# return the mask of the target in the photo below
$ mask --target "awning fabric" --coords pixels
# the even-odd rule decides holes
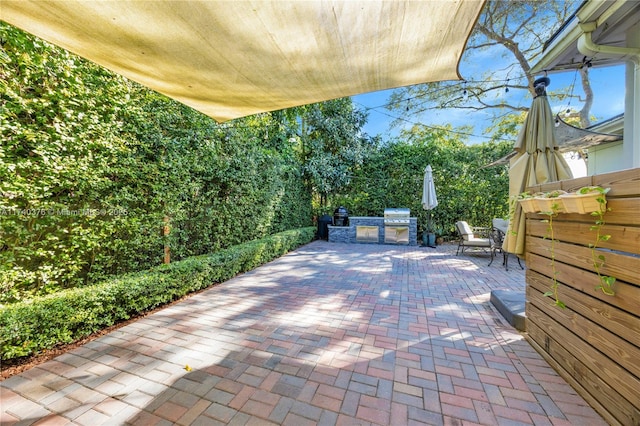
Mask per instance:
[[[0,12],[2,20],[55,44],[192,107],[219,121],[346,96],[425,82],[458,79],[458,62],[485,0],[396,1],[373,0],[359,1],[293,1],[289,0],[237,1],[183,1],[3,0]]]
[[[614,134],[607,134],[586,129],[576,127],[566,122],[558,115],[555,116],[555,136],[557,144],[558,152],[562,153],[580,150],[615,142],[619,142],[623,139],[622,135]],[[486,168],[501,165],[509,164],[510,160],[519,152],[513,151],[503,157],[481,168]],[[621,115],[614,118],[621,117]]]

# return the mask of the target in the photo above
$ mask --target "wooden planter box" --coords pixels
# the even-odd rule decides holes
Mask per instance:
[[[536,203],[534,199],[535,198],[526,198],[524,199],[518,200],[523,211],[523,212],[528,213],[533,213],[537,212],[536,208]]]
[[[563,201],[560,197],[550,198],[537,198],[533,198],[535,205],[536,211],[545,213],[550,212],[559,213],[563,213],[566,211],[564,206]]]
[[[564,194],[560,196],[564,205],[564,207],[567,213],[576,213],[585,214],[597,211],[601,209],[598,199],[602,197],[605,198],[605,205],[606,203],[606,199],[604,194],[598,193],[581,194],[571,193],[569,194]]]

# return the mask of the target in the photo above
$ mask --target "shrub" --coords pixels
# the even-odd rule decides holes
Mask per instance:
[[[279,232],[311,225],[312,202],[294,135],[300,125],[293,112],[263,113],[220,124],[203,114],[14,27],[0,21],[0,96],[0,303],[14,303],[72,288],[93,285],[122,274],[143,271],[162,263],[165,247],[169,248],[173,261],[210,253]],[[168,217],[169,235],[162,234]]]
[[[31,355],[60,344],[73,342],[111,325],[177,299],[185,295],[231,278],[241,272],[247,271],[276,258],[301,245],[308,243],[314,238],[315,228],[308,227],[283,232],[245,243],[208,255],[194,257],[141,272],[128,274],[91,286],[71,289],[6,306],[0,308],[0,358],[4,360]]]

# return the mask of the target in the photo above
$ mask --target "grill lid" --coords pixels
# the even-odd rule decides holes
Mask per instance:
[[[394,225],[405,225],[409,224],[410,213],[410,209],[406,208],[388,208],[384,210],[384,221],[385,225],[393,226]]]
[[[386,208],[384,211],[384,217],[385,219],[404,218],[408,219],[410,216],[410,209],[406,208]]]

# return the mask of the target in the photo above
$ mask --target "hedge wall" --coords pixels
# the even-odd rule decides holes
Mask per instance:
[[[220,125],[206,116],[6,24],[0,22],[0,81],[0,263],[0,305],[93,283],[118,274],[143,270],[162,263],[165,245],[170,248],[172,261],[212,252],[281,231],[312,225],[311,198],[291,136],[297,124],[281,113],[262,114]],[[161,234],[167,217],[170,235]]]
[[[190,293],[229,279],[239,273],[253,269],[311,241],[315,235],[315,227],[308,227],[287,231],[222,250],[213,254],[193,257],[174,263],[153,268],[147,271],[128,274],[94,285],[61,291],[54,294],[16,303],[0,308],[0,359],[4,360],[31,355],[58,345],[78,340],[113,324],[172,301]]]

